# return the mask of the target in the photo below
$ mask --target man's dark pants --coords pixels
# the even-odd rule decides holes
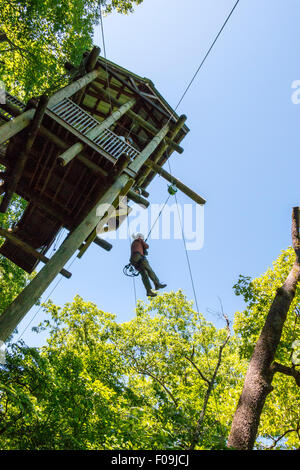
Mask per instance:
[[[155,286],[155,287],[159,285],[159,280],[154,272],[151,267],[146,257],[137,252],[133,253],[130,259],[131,264],[137,269],[138,269],[141,275],[142,279],[142,281],[145,287],[147,292],[151,290],[151,285],[149,279],[150,278],[153,282]]]

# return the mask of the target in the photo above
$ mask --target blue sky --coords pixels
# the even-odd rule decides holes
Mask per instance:
[[[298,0],[241,0],[233,15],[178,110],[178,114],[187,114],[190,132],[182,144],[185,150],[182,156],[174,152],[171,161],[173,174],[206,199],[204,228],[205,236],[203,248],[199,251],[190,251],[190,259],[200,311],[210,320],[221,326],[217,317],[207,310],[219,310],[219,296],[226,312],[232,320],[235,312],[243,308],[243,300],[235,296],[232,287],[240,274],[256,277],[265,272],[281,251],[290,244],[291,208],[299,203],[299,124],[300,106],[292,103],[292,81],[300,79],[300,65],[299,52],[295,42],[298,37],[300,17],[300,4]],[[113,14],[104,18],[104,24],[107,58],[139,75],[150,78],[171,106],[175,107],[188,83],[235,2],[231,0],[146,0],[129,16]],[[108,253],[93,245],[81,260],[76,260],[71,269],[73,275],[70,280],[62,279],[51,297],[55,304],[61,305],[72,300],[77,293],[86,300],[94,302],[102,309],[116,314],[119,322],[133,319],[135,306],[132,280],[122,274],[123,267],[128,261],[128,240],[115,240],[113,250]],[[150,240],[149,260],[162,280],[168,283],[167,290],[183,289],[189,299],[194,299],[182,240]],[[149,188],[151,203],[163,203],[167,194],[167,183],[161,178],[156,178]],[[29,327],[22,338],[30,344],[40,344],[44,338],[32,334]],[[28,314],[19,327],[20,334],[38,310],[35,306]],[[137,279],[137,297],[146,300],[141,280]],[[95,31],[95,43],[102,47],[101,33],[99,25]],[[184,194],[178,193],[179,204],[191,202]],[[45,317],[40,310],[31,326]],[[47,296],[57,281],[53,282],[43,298]]]

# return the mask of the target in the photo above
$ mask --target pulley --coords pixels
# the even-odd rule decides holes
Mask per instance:
[[[174,195],[176,194],[178,189],[177,188],[175,184],[171,184],[169,185],[168,186],[168,192],[170,195]]]

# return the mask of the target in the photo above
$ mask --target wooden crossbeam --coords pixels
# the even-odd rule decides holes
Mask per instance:
[[[49,260],[46,256],[40,253],[25,242],[21,240],[17,237],[11,232],[7,230],[0,228],[0,236],[1,236],[7,239],[17,247],[18,247],[25,251],[25,252],[46,264]],[[70,272],[63,268],[60,272],[64,277],[69,278],[73,275]]]
[[[144,164],[153,170],[160,175],[169,182],[176,185],[176,187],[198,204],[202,205],[206,203],[206,200],[204,199],[183,183],[165,170],[157,164],[150,160],[149,160]]]

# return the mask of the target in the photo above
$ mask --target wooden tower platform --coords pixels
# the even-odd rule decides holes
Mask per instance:
[[[38,99],[31,99],[26,105],[6,92],[6,104],[0,104],[0,163],[5,166],[1,191],[3,195],[0,212],[6,211],[14,193],[18,194],[29,203],[14,231],[0,230],[0,235],[7,238],[0,248],[0,253],[31,274],[41,260],[46,264],[33,280],[0,317],[0,339],[5,340],[30,308],[59,272],[67,277],[71,276],[64,268],[65,263],[79,249],[79,258],[93,241],[108,250],[112,247],[98,236],[109,223],[110,210],[99,211],[99,207],[106,204],[119,211],[117,226],[124,220],[124,209],[122,205],[125,195],[129,200],[149,206],[147,188],[157,172],[201,205],[206,201],[163,169],[163,165],[174,151],[182,153],[181,142],[189,131],[185,124],[186,116],[177,116],[149,79],[143,78],[99,56],[99,48],[95,47],[91,52],[84,55],[82,62],[78,68],[65,64],[72,78],[71,83],[49,97],[43,96]],[[62,226],[69,231],[69,235],[50,261],[45,255]]]

